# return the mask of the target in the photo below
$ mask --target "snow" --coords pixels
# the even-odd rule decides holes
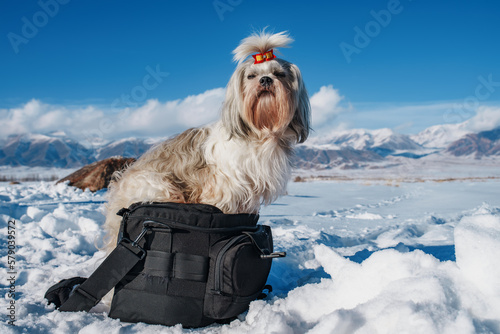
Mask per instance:
[[[471,131],[467,129],[467,122],[456,124],[447,124],[435,125],[428,128],[415,135],[409,136],[412,140],[421,145],[427,147],[442,148],[446,147],[453,142],[460,139],[462,137],[471,132]]]
[[[272,226],[276,250],[287,251],[288,257],[274,260],[268,283],[273,285],[273,292],[264,300],[251,302],[249,311],[227,325],[214,325],[199,329],[184,329],[180,326],[168,327],[156,325],[122,323],[105,315],[106,307],[100,304],[90,313],[62,313],[47,305],[43,297],[48,288],[61,279],[76,276],[87,276],[102,262],[104,254],[95,247],[103,235],[102,228],[105,191],[93,193],[50,182],[34,182],[15,185],[0,182],[0,234],[6,239],[8,220],[16,219],[16,328],[7,324],[8,287],[4,279],[0,288],[4,297],[0,302],[3,317],[0,333],[295,333],[500,333],[500,207],[500,180],[486,179],[480,182],[472,179],[452,182],[400,182],[394,187],[383,182],[349,181],[320,181],[289,184],[289,193],[274,204],[262,209],[260,222]],[[1,247],[1,278],[6,277],[7,247]]]
[[[391,129],[385,128],[380,128],[382,129],[377,129],[372,131],[373,141],[374,141],[373,146],[378,147],[376,146],[381,146],[385,143],[389,141],[395,136],[402,136],[400,135],[396,135]]]
[[[400,149],[407,150],[421,150],[422,148],[407,135],[399,134],[388,128],[383,128],[374,130],[360,129],[355,129],[340,131],[335,131],[329,134],[321,136],[312,136],[305,145],[319,148],[336,150],[348,147],[358,150],[363,150],[378,147],[383,147],[389,149],[396,150]]]

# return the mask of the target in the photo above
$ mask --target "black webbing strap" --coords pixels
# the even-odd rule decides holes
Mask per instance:
[[[172,277],[173,278],[189,280],[193,281],[206,282],[208,277],[209,257],[182,253],[171,253],[160,251],[156,251],[148,250],[147,256],[145,257],[144,268],[145,272],[154,276]]]
[[[173,269],[173,277],[180,279],[190,280],[202,282],[206,282],[208,277],[209,259],[208,257],[201,256],[189,254],[177,253],[175,257],[175,261]]]
[[[139,247],[134,243],[127,239],[122,239],[117,246],[87,280],[77,287],[67,301],[63,303],[59,309],[61,311],[88,311],[100,301],[113,287],[119,283],[122,279],[145,255],[145,251]]]

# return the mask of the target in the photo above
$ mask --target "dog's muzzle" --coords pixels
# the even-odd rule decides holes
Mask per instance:
[[[273,79],[267,76],[264,76],[260,78],[259,82],[261,86],[265,88],[269,88],[272,84],[273,83]]]

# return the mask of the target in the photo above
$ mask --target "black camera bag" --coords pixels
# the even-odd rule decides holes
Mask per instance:
[[[136,203],[118,213],[123,216],[117,247],[89,278],[64,280],[47,290],[46,298],[62,311],[89,311],[110,289],[115,288],[109,316],[127,322],[142,322],[154,324],[172,325],[181,324],[185,327],[201,327],[216,322],[227,322],[248,309],[249,303],[262,296],[263,289],[271,290],[266,283],[271,266],[272,258],[285,256],[284,252],[274,253],[270,226],[258,225],[258,214],[224,214],[216,207],[200,204],[154,203],[148,204]],[[74,282],[81,284],[74,288]]]

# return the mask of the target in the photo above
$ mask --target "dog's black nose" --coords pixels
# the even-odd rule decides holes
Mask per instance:
[[[266,76],[264,76],[260,78],[259,82],[261,86],[266,88],[270,86],[273,82],[273,81],[270,77]]]

